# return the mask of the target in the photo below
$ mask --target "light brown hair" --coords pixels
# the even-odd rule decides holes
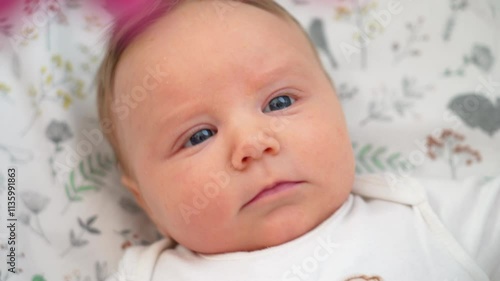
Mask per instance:
[[[107,49],[104,57],[96,76],[97,86],[97,98],[98,112],[101,128],[106,138],[110,143],[116,155],[118,164],[125,174],[131,175],[130,168],[123,156],[116,134],[115,118],[112,106],[115,96],[113,89],[114,80],[117,66],[122,54],[135,38],[158,20],[164,16],[176,5],[185,0],[154,0],[148,1],[148,5],[144,5],[139,11],[135,10],[130,13],[126,13],[116,18],[109,31],[109,39]],[[307,34],[295,18],[277,3],[272,0],[214,0],[215,5],[235,5],[229,2],[237,2],[251,5],[276,15],[297,25],[307,38],[318,60],[318,56],[314,47]]]

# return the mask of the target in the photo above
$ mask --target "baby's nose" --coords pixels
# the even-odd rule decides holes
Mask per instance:
[[[280,148],[280,144],[276,138],[272,135],[263,131],[260,131],[255,134],[247,136],[239,142],[236,146],[231,159],[233,167],[238,170],[243,170],[255,160],[262,158],[266,154],[271,155],[275,155],[279,152]]]

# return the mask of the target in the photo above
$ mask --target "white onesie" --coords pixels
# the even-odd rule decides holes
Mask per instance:
[[[127,250],[119,266],[118,272],[110,277],[108,281],[240,281],[261,280],[278,281],[282,280],[355,281],[369,280],[376,281],[473,281],[500,280],[500,177],[492,179],[469,179],[463,182],[424,180],[403,179],[389,185],[383,176],[370,175],[356,178],[352,193],[340,209],[313,230],[287,243],[257,251],[206,255],[195,253],[180,245],[171,248],[171,239],[163,239],[149,246],[132,247]]]

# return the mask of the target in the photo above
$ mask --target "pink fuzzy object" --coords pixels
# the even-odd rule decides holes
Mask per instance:
[[[18,4],[19,1],[13,0],[1,0],[0,3],[0,17],[2,16],[9,15],[9,13],[13,10],[15,5]]]

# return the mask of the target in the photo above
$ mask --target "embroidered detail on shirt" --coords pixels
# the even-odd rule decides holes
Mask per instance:
[[[379,277],[381,276],[376,276],[358,275],[360,276],[355,276],[347,279],[344,281],[383,281],[383,278]]]

